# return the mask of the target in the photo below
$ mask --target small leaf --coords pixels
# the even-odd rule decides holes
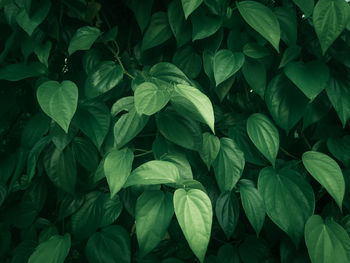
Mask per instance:
[[[333,198],[336,202],[340,209],[341,209],[344,196],[345,192],[345,183],[343,175],[341,170],[338,164],[332,158],[325,154],[319,152],[311,151],[307,151],[302,156],[302,160],[304,165],[307,170],[314,178],[317,181],[322,185]]]
[[[208,170],[210,170],[210,166],[212,165],[216,158],[219,152],[220,148],[220,141],[218,137],[207,132],[203,134],[203,142],[202,147],[199,152],[199,154],[201,158],[207,166]]]
[[[299,57],[301,52],[301,47],[296,45],[295,45],[288,47],[284,52],[281,59],[280,63],[279,68],[282,68],[290,62]]]
[[[240,13],[245,21],[255,30],[262,35],[265,39],[269,41],[275,49],[279,52],[280,32],[280,26],[276,16],[269,8],[262,4],[258,2],[254,1],[244,1],[240,2],[237,2],[237,6]]]
[[[250,116],[247,121],[247,132],[249,137],[254,144],[263,155],[275,166],[275,161],[278,153],[279,147],[279,134],[277,129],[267,116],[263,114],[259,113],[255,113]]]
[[[108,153],[104,161],[104,171],[109,187],[111,195],[112,199],[119,191],[122,188],[131,172],[134,156],[131,150],[127,148],[119,150],[115,149]]]
[[[328,218],[324,221],[319,215],[314,215],[310,217],[305,226],[305,240],[309,255],[312,263],[344,262],[350,262],[350,239],[347,233],[343,227],[330,218]]]
[[[212,220],[213,215],[211,202],[208,196],[203,191],[196,189],[190,189],[188,192],[183,189],[177,189],[174,194],[174,205],[176,217],[187,241],[190,247],[201,263],[203,263],[210,237],[211,232]]]
[[[89,26],[86,26],[79,28],[75,33],[70,41],[69,45],[68,50],[69,55],[71,55],[75,52],[81,50],[89,50],[93,44],[101,34],[101,32],[98,28]]]
[[[239,215],[239,205],[238,200],[236,196],[233,192],[229,191],[226,191],[221,193],[216,202],[215,210],[217,219],[218,219],[219,224],[223,230],[228,240],[230,239],[234,232],[238,221]]]
[[[190,14],[196,9],[200,6],[203,1],[204,0],[181,0],[182,5],[185,16],[185,19],[187,19]]]
[[[191,17],[192,29],[192,41],[204,39],[215,34],[220,28],[222,24],[222,18],[219,16],[211,14],[207,9],[203,8],[198,8],[193,14]]]
[[[66,80],[61,83],[54,81],[49,81],[45,82],[38,87],[37,92],[37,98],[41,108],[46,114],[59,124],[66,133],[68,133],[68,129],[71,121],[77,108],[78,96],[78,89],[76,85],[72,82]]]
[[[304,14],[307,17],[311,16],[312,12],[313,14],[314,4],[314,0],[293,0],[293,1],[300,9]]]
[[[237,72],[243,66],[244,62],[244,56],[243,54],[239,52],[233,53],[232,51],[228,50],[219,50],[215,55],[213,61],[213,69],[216,86],[223,82],[229,78]]]

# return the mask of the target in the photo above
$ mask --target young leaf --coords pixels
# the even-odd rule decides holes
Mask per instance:
[[[242,205],[246,215],[250,223],[254,229],[257,235],[258,236],[262,228],[264,223],[266,210],[264,202],[259,192],[252,181],[246,179],[242,179],[239,183],[240,194],[241,198]]]
[[[330,218],[324,220],[318,215],[314,215],[310,217],[305,226],[305,240],[309,255],[312,263],[344,262],[350,262],[350,239],[347,233],[343,227]]]
[[[170,193],[164,193],[159,190],[154,190],[152,191],[146,191],[137,199],[136,206],[136,212],[135,216],[136,226],[136,232],[137,238],[139,245],[140,253],[142,256],[147,254],[155,248],[164,237],[169,226],[171,220],[174,213],[173,201],[173,195]]]
[[[134,170],[132,172],[124,185],[124,187],[141,184],[142,185],[165,184],[170,183],[176,183],[180,180],[179,172],[175,164],[167,161],[152,160],[141,165]]]
[[[262,4],[258,2],[254,1],[244,1],[240,2],[237,2],[237,7],[241,15],[246,22],[255,30],[262,35],[265,39],[269,41],[275,49],[279,52],[280,32],[280,26],[276,16],[269,8]]]
[[[190,247],[201,263],[203,263],[211,233],[212,221],[212,217],[213,215],[211,202],[208,196],[203,191],[196,189],[191,189],[187,191],[183,189],[177,189],[174,194],[174,206],[176,217],[187,241]]]
[[[233,53],[232,51],[228,50],[219,50],[215,55],[213,61],[213,69],[216,86],[223,82],[229,78],[237,72],[243,66],[244,62],[244,56],[243,54],[239,52]]]
[[[304,165],[307,170],[327,191],[333,198],[336,202],[340,209],[341,209],[344,196],[345,192],[345,183],[343,175],[341,170],[338,164],[332,158],[325,154],[319,152],[311,151],[307,151],[302,156],[302,160]]]
[[[220,138],[220,149],[215,161],[214,160],[213,166],[217,183],[221,192],[230,191],[234,188],[236,184],[242,175],[245,163],[244,154],[231,139],[227,138]]]
[[[196,9],[200,6],[203,1],[204,0],[181,0],[182,5],[185,16],[185,19],[187,19],[190,14]]]
[[[120,149],[122,150],[115,149],[108,153],[104,161],[104,172],[109,186],[111,197],[112,199],[116,195],[123,186],[127,180],[127,179],[131,172],[134,156],[132,151],[127,148]]]
[[[321,0],[317,2],[317,3],[313,11],[313,24],[318,38],[321,46],[323,55],[325,54],[328,49],[336,39],[342,33],[346,26],[348,22],[350,12],[349,11],[349,6],[347,2],[342,0]]]
[[[212,165],[216,158],[219,152],[220,148],[220,141],[218,137],[207,132],[203,134],[203,142],[202,147],[199,151],[199,154],[201,158],[207,166],[208,170],[210,170],[210,166]]]
[[[266,207],[266,211],[271,220],[290,236],[296,245],[298,245],[304,233],[304,226],[308,218],[314,213],[315,205],[315,196],[312,188],[295,170],[283,169],[279,171],[275,171],[272,167],[266,167],[259,172],[258,189],[264,201]]]
[[[65,234],[64,236],[56,235],[52,236],[49,240],[43,242],[38,246],[30,257],[27,263],[40,263],[44,262],[51,263],[64,263],[67,256],[69,252],[71,245],[71,239],[69,234]]]
[[[259,113],[255,113],[250,116],[247,121],[247,132],[249,137],[254,144],[263,155],[275,166],[275,161],[278,153],[279,147],[279,134],[277,129],[267,116],[263,114]]]
[[[219,224],[223,230],[228,240],[230,239],[234,232],[238,221],[239,215],[239,205],[238,200],[236,196],[233,192],[229,191],[226,191],[221,193],[216,202],[215,208],[216,216],[218,220]]]
[[[66,133],[68,133],[68,129],[71,121],[77,108],[78,96],[78,89],[76,85],[72,82],[66,80],[61,83],[54,81],[49,81],[45,82],[38,87],[37,92],[37,98],[41,108],[46,114],[59,124]]]
[[[80,28],[75,32],[75,33],[70,41],[68,49],[68,52],[70,56],[75,52],[81,50],[89,50],[93,44],[101,34],[101,32],[98,28],[89,26],[85,26]]]

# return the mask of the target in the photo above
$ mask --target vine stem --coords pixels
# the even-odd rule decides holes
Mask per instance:
[[[123,73],[132,79],[135,79],[135,77],[128,72],[125,68],[118,54],[119,54],[119,48],[118,46],[117,52],[112,49],[108,44],[105,44],[106,46],[113,55],[115,59],[116,59],[118,63],[121,67],[123,71]],[[114,42],[116,42],[115,40]]]
[[[150,151],[148,151],[138,154],[134,155],[134,157],[139,157],[149,154],[153,152],[151,149]]]

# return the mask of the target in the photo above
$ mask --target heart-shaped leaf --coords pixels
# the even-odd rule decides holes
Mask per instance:
[[[217,52],[214,57],[213,62],[213,68],[215,81],[217,86],[229,78],[239,70],[243,66],[244,62],[244,56],[243,54],[239,52],[233,53],[232,51],[223,49]]]

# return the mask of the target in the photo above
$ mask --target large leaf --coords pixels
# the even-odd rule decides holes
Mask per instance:
[[[170,100],[172,105],[175,109],[177,111],[181,114],[188,117],[202,122],[207,124],[215,134],[214,127],[214,112],[212,104],[209,98],[204,94],[196,88],[188,85],[179,84],[174,86],[174,92],[173,92]]]
[[[61,83],[54,81],[49,81],[45,82],[38,87],[37,92],[37,98],[41,108],[46,114],[59,124],[66,133],[68,133],[68,129],[71,121],[77,108],[78,96],[78,89],[76,85],[72,82],[66,80]]]
[[[69,234],[65,234],[64,236],[56,235],[52,236],[48,241],[43,242],[38,246],[30,257],[27,263],[40,263],[44,262],[51,263],[64,263],[67,256],[69,252],[71,245],[71,239]]]
[[[239,215],[239,203],[237,197],[234,193],[230,191],[226,191],[221,193],[216,202],[215,209],[217,219],[219,224],[223,230],[228,240],[230,239],[234,232],[238,221]]]
[[[75,52],[81,50],[89,50],[93,44],[101,34],[101,32],[98,28],[89,26],[86,26],[79,28],[75,33],[70,41],[69,45],[68,50],[69,55],[71,55]]]
[[[107,263],[112,262],[129,263],[131,262],[130,239],[128,232],[122,227],[117,225],[113,225],[108,227],[104,228],[99,232],[94,233],[89,239],[85,248],[85,252],[87,259],[89,263]]]
[[[313,11],[313,24],[322,49],[322,53],[324,54],[336,39],[340,35],[347,25],[350,12],[349,11],[349,6],[346,1],[340,0],[321,0],[317,2],[317,3]]]
[[[274,165],[278,153],[279,147],[279,134],[277,129],[267,116],[263,114],[259,113],[255,113],[250,116],[247,121],[247,132],[249,137],[261,153]]]
[[[258,188],[264,201],[266,208],[266,212],[273,222],[289,235],[297,246],[300,241],[304,232],[304,226],[308,218],[314,213],[315,205],[315,196],[312,188],[295,170],[283,169],[279,171],[275,171],[272,167],[266,167],[260,171],[258,182]]]
[[[120,149],[122,150],[115,149],[108,153],[104,161],[104,171],[109,187],[111,194],[111,199],[115,196],[123,186],[131,172],[134,156],[131,150],[127,148]]]
[[[343,175],[341,170],[338,164],[332,158],[325,154],[319,152],[311,151],[307,151],[302,156],[302,160],[304,165],[307,170],[327,191],[334,199],[339,207],[341,208],[345,192],[345,183]]]
[[[305,226],[305,240],[309,255],[311,259],[312,263],[344,262],[350,262],[350,240],[349,236],[343,227],[330,218],[324,220],[318,215],[313,215],[307,222]]]
[[[234,74],[243,66],[244,62],[244,56],[243,54],[239,52],[233,53],[232,51],[228,50],[219,50],[215,55],[213,61],[213,69],[216,86],[223,82],[229,78]]]
[[[200,6],[203,1],[204,0],[181,0],[182,5],[186,20],[190,14],[197,8]]]
[[[148,185],[156,184],[177,183],[180,179],[178,170],[175,164],[170,162],[166,161],[153,160],[145,163],[138,167],[134,170],[132,172],[125,183],[124,187],[141,184]]]
[[[258,236],[260,232],[264,223],[266,210],[264,202],[259,192],[252,181],[246,179],[242,179],[239,183],[240,194],[241,198],[242,205],[246,215],[250,223],[254,229]]]
[[[201,158],[207,166],[208,170],[215,160],[219,152],[220,148],[220,141],[218,137],[207,132],[203,134],[203,142],[202,147],[199,152]]]
[[[279,51],[280,33],[280,26],[278,21],[275,15],[269,8],[262,4],[258,2],[254,1],[243,1],[241,2],[237,2],[237,6],[240,13],[245,21],[255,30],[262,35],[265,39],[269,41],[276,50]]]
[[[173,202],[173,197],[171,193],[164,193],[158,189],[153,191],[146,191],[137,199],[135,219],[136,223],[136,232],[139,245],[140,253],[142,255],[146,255],[155,248],[164,237],[169,226],[171,220],[174,213]]]
[[[221,192],[230,191],[234,188],[236,184],[242,175],[245,163],[244,154],[231,139],[227,138],[220,138],[220,149],[215,160],[213,164],[216,180]]]
[[[201,263],[203,263],[210,237],[211,232],[212,220],[213,215],[211,202],[208,196],[203,191],[196,189],[191,189],[187,191],[183,189],[177,189],[174,194],[174,206],[176,217],[187,241],[190,247]]]

